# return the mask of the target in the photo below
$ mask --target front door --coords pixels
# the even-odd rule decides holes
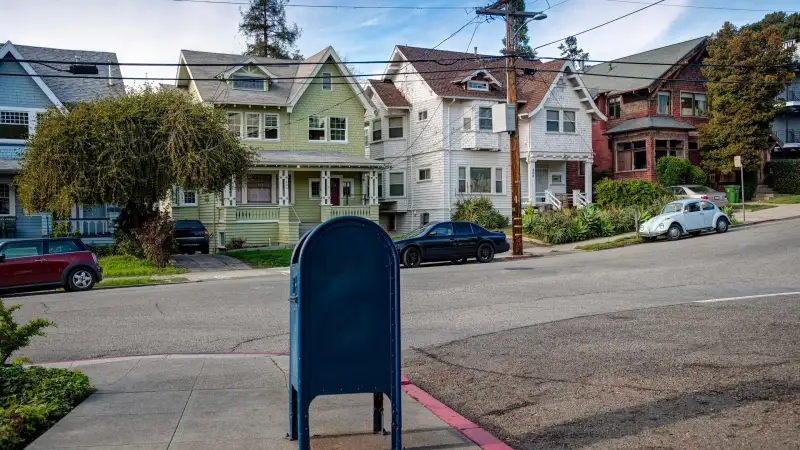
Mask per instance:
[[[534,196],[535,198],[534,203],[546,203],[545,192],[549,187],[548,173],[548,169],[544,168],[535,168],[535,192]]]
[[[340,205],[340,178],[330,178],[330,187],[331,205],[336,206]]]

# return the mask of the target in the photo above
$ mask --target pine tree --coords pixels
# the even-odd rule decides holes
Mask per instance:
[[[250,0],[250,4],[247,10],[241,12],[241,19],[238,30],[243,33],[248,40],[246,55],[258,56],[283,59],[292,59],[299,60],[304,58],[294,46],[301,35],[301,30],[296,23],[287,24],[285,9],[288,0]]]
[[[708,79],[707,90],[709,112],[709,123],[698,127],[702,159],[700,164],[707,172],[727,174],[734,170],[733,157],[740,154],[745,170],[754,170],[760,168],[762,151],[766,149],[771,132],[771,124],[778,110],[775,99],[786,83],[790,83],[795,74],[789,69],[794,47],[784,48],[780,32],[773,26],[758,32],[748,28],[738,29],[727,21],[718,32],[710,38],[707,48],[708,55],[701,70],[704,77]]]
[[[512,32],[516,33],[513,41],[512,50],[513,54],[525,56],[529,58],[536,58],[536,51],[530,47],[528,33],[527,18],[523,17],[511,17],[512,25]],[[526,7],[525,0],[510,0],[506,7],[514,11],[524,11]],[[499,53],[506,54],[506,39],[504,37],[502,41],[503,46]]]
[[[583,70],[584,61],[589,58],[589,53],[584,51],[582,48],[578,48],[577,43],[577,38],[574,36],[570,36],[565,39],[564,43],[559,45],[559,49],[563,58],[571,60],[577,64],[580,70]]]

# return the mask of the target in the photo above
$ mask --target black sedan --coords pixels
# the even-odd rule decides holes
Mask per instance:
[[[476,258],[479,262],[487,263],[492,261],[496,253],[503,253],[510,249],[504,232],[491,232],[476,224],[469,222],[440,222],[429,224],[407,234],[394,242],[403,265],[410,268],[419,266],[422,262],[449,261],[458,264],[466,262],[470,258]]]
[[[171,233],[175,241],[178,253],[181,254],[187,253],[191,255],[198,251],[204,254],[209,254],[209,233],[202,223],[198,220],[177,220],[174,225]]]

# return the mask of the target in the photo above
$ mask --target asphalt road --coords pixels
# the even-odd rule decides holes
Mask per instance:
[[[671,242],[661,242],[592,253],[573,254],[489,264],[446,265],[401,271],[403,347],[426,347],[492,332],[587,315],[690,302],[696,300],[800,290],[800,220],[735,229],[724,235],[713,234]],[[47,317],[59,325],[45,338],[36,338],[23,354],[36,362],[122,355],[210,352],[286,352],[288,348],[288,288],[285,275],[264,278],[94,291],[86,293],[57,293],[11,296],[5,302],[22,304],[20,318]]]

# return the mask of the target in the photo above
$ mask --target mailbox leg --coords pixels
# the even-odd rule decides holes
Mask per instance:
[[[373,393],[373,433],[376,434],[383,431],[383,426],[384,394],[379,392],[380,393]]]
[[[310,401],[306,401],[302,397],[299,401],[299,407],[298,438],[298,450],[310,450],[310,441],[309,418]]]
[[[298,440],[298,419],[300,415],[298,413],[298,397],[296,389],[290,383],[289,388],[289,421],[287,438],[290,440]]]

